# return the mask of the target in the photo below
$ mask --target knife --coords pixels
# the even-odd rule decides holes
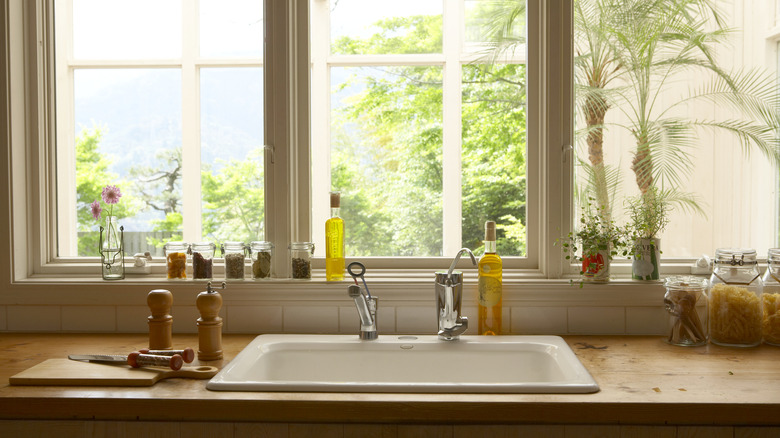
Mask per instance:
[[[171,368],[173,370],[177,370],[181,369],[184,361],[181,355],[175,354],[171,356],[144,354],[137,352],[133,352],[128,355],[108,354],[93,354],[71,355],[68,356],[69,359],[79,361],[85,361],[116,364],[121,363],[127,364],[134,368],[145,366],[163,366]]]

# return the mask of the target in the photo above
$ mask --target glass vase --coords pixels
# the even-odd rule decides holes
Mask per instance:
[[[118,218],[115,216],[106,216],[106,227],[100,226],[100,237],[99,250],[101,255],[102,277],[105,280],[119,280],[125,278],[124,261],[123,227],[118,225]]]

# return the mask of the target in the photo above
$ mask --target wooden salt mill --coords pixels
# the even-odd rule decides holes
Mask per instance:
[[[199,340],[198,359],[206,361],[215,360],[221,360],[223,357],[222,342],[222,318],[218,316],[222,305],[222,298],[220,294],[211,287],[211,282],[208,282],[206,291],[201,292],[196,299],[196,305],[201,315],[197,321]],[[222,281],[222,289],[225,289],[226,283]]]
[[[151,311],[151,316],[148,317],[149,331],[149,350],[167,350],[172,349],[172,316],[170,315],[173,299],[170,291],[162,289],[158,289],[150,291],[147,298],[147,303]]]

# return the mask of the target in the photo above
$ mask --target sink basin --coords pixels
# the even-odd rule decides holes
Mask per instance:
[[[239,391],[401,392],[468,393],[590,393],[598,391],[598,386],[565,341],[557,336],[462,336],[458,341],[442,341],[435,335],[405,336],[380,335],[378,339],[370,341],[361,340],[355,335],[286,335],[259,335],[207,384],[209,390]]]

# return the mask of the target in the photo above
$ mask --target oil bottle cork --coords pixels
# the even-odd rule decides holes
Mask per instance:
[[[198,359],[206,361],[215,360],[219,360],[223,358],[222,342],[222,320],[219,314],[222,304],[222,298],[220,294],[211,287],[211,282],[208,282],[206,291],[201,292],[196,299],[196,304],[201,316],[197,321],[199,340]],[[225,282],[222,282],[222,289],[225,289]]]
[[[172,316],[170,315],[173,299],[170,291],[162,289],[154,289],[147,296],[147,303],[151,311],[151,316],[148,317],[149,331],[149,349],[156,350],[167,350],[172,349]]]

